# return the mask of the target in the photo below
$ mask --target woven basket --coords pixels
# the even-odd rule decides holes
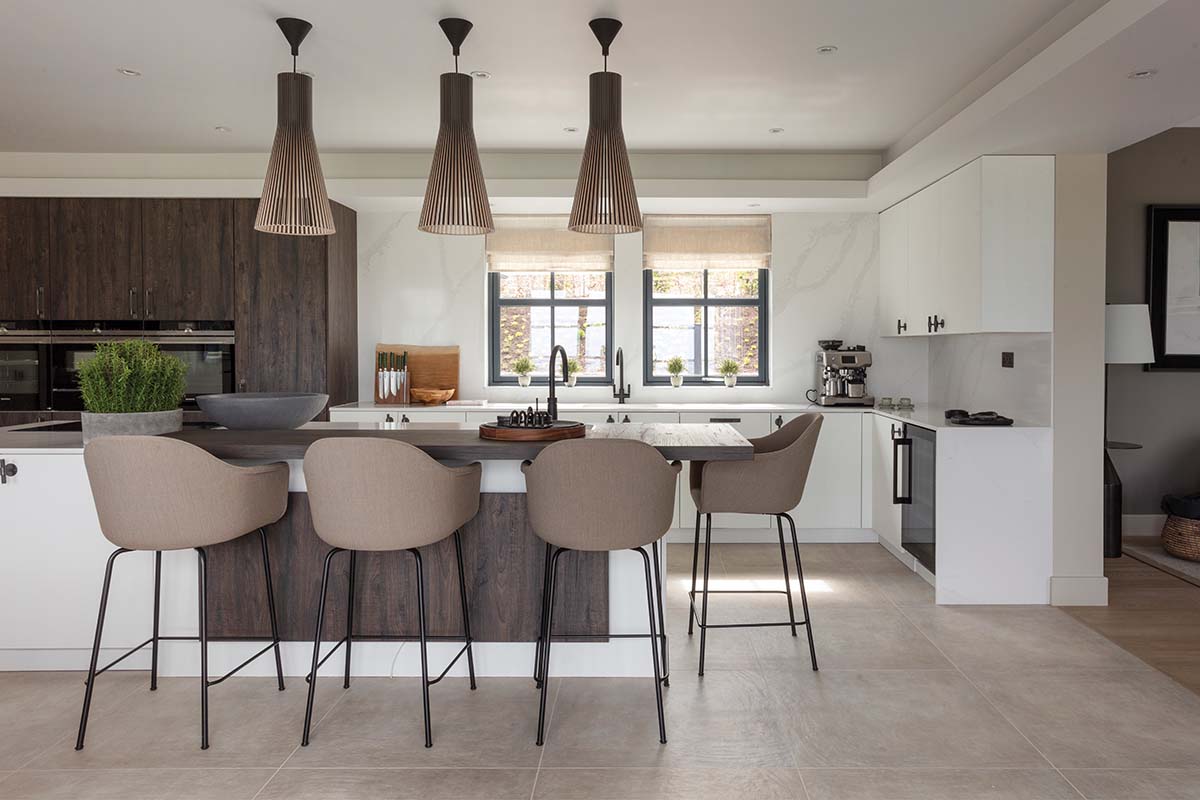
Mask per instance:
[[[1173,515],[1169,515],[1164,525],[1161,536],[1163,547],[1170,554],[1179,558],[1191,561],[1200,561],[1200,520],[1195,520]]]

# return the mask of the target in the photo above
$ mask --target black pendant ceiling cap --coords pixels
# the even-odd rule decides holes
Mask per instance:
[[[277,74],[277,127],[254,225],[256,230],[271,234],[309,236],[334,234],[335,228],[312,127],[312,77],[295,71],[294,63],[292,71]],[[299,46],[312,28],[310,23],[296,18],[281,18],[275,21],[290,44],[293,60],[298,56]]]
[[[473,128],[472,76],[457,72],[457,61],[462,43],[473,27],[472,22],[459,18],[445,18],[438,22],[451,45],[455,59],[455,71],[440,75],[440,124],[424,200],[417,227],[424,232],[447,235],[477,235],[490,233],[495,230]]]
[[[291,46],[291,56],[298,57],[300,45],[312,29],[312,24],[302,19],[287,17],[276,19],[277,25]]]
[[[570,230],[582,233],[603,234],[633,233],[642,230],[642,221],[621,122],[621,75],[607,70],[607,57],[610,45],[623,25],[619,21],[608,17],[590,20],[589,25],[600,44],[605,58],[605,71],[591,73],[589,80],[590,119],[589,127],[568,226]]]

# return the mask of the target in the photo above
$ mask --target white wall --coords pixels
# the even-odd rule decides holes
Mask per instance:
[[[1023,423],[1049,426],[1051,422],[1052,338],[1050,334],[969,334],[932,337],[929,347],[929,397],[931,403],[948,408],[960,408],[972,412],[992,410]],[[1001,367],[1002,352],[1014,353],[1014,367]]]
[[[633,402],[685,402],[718,400],[734,402],[799,402],[816,381],[813,361],[817,338],[839,338],[871,349],[875,364],[868,373],[868,386],[875,395],[910,396],[920,404],[928,399],[928,343],[922,339],[878,339],[878,223],[874,213],[791,213],[773,215],[773,268],[771,284],[770,387],[642,387],[641,236],[634,234],[616,237],[614,288],[614,344],[625,349],[627,382],[633,384]],[[460,396],[467,399],[530,400],[531,390],[487,387],[486,273],[482,237],[433,236],[416,230],[416,212],[360,212],[358,216],[359,268],[360,400],[372,399],[371,366],[375,343],[439,345],[456,344],[461,348]],[[565,402],[611,399],[611,387],[578,387],[561,394]]]

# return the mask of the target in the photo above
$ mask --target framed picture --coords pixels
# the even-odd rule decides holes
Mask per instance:
[[[1148,207],[1147,247],[1148,253],[1147,291],[1156,361],[1146,369],[1200,369],[1200,206],[1152,205]]]

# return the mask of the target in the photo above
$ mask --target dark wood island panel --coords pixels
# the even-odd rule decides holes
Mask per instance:
[[[473,635],[478,642],[533,642],[537,638],[545,544],[529,528],[525,494],[482,494],[479,514],[462,529],[465,572]],[[329,549],[314,533],[306,493],[291,493],[287,516],[267,530],[281,639],[292,641],[311,641],[314,632],[323,561]],[[270,638],[258,536],[249,536],[209,549],[209,636],[214,639]],[[415,568],[408,552],[358,554],[354,633],[365,637],[393,639],[417,638]],[[563,560],[555,617],[555,630],[580,634],[608,633],[608,556],[603,553],[576,553]],[[422,550],[426,576],[430,636],[461,636],[462,627],[453,541],[448,540]],[[348,554],[335,557],[323,639],[331,642],[345,635]],[[396,508],[396,525],[404,525],[403,509]]]

